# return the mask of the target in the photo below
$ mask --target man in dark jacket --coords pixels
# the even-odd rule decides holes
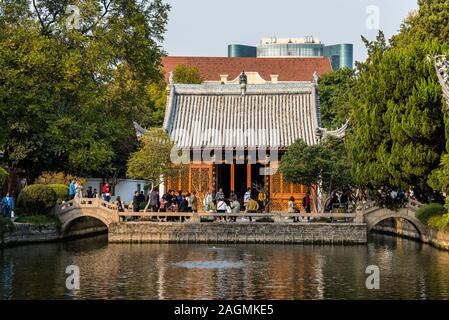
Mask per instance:
[[[310,213],[311,211],[311,203],[310,192],[306,192],[308,193],[303,197],[302,202],[304,208],[306,213]]]
[[[133,199],[133,212],[139,212],[140,208],[139,207],[139,192],[137,191],[135,191]]]

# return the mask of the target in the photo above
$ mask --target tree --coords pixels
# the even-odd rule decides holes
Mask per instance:
[[[441,90],[432,65],[428,63],[426,58],[428,54],[432,55],[442,51],[442,46],[435,41],[413,43],[405,47],[397,47],[387,46],[384,36],[380,34],[376,42],[366,42],[369,56],[366,62],[358,64],[359,72],[352,101],[353,107],[351,118],[352,132],[349,137],[353,162],[353,174],[357,183],[368,188],[381,205],[391,205],[390,192],[401,188],[406,191],[411,190],[422,200],[432,191],[427,181],[431,173],[437,166],[444,148],[444,131]]]
[[[320,106],[322,127],[332,129],[338,129],[347,121],[351,110],[350,95],[352,93],[352,89],[355,83],[355,70],[343,68],[324,75],[320,78],[318,90],[320,98]]]
[[[175,67],[173,71],[173,75],[174,81],[178,83],[191,84],[200,84],[204,81],[197,67],[188,67],[182,64],[180,64]]]
[[[298,140],[289,146],[288,150],[281,160],[280,169],[281,174],[287,181],[292,183],[301,184],[310,188],[318,195],[318,189],[324,193],[321,198],[318,209],[320,210],[324,209],[327,202],[337,191],[349,192],[353,185],[351,173],[351,166],[344,141],[333,137],[326,137],[320,144],[309,146],[304,141]]]
[[[182,164],[185,163],[181,155],[178,159],[178,154],[175,145],[170,139],[165,131],[159,128],[152,128],[142,136],[140,143],[140,147],[136,152],[132,153],[127,163],[127,175],[132,178],[137,179],[142,179],[147,181],[154,187],[160,185],[163,176],[176,176],[185,166]],[[148,204],[146,205],[145,211],[147,210]]]
[[[4,168],[0,167],[0,189],[1,191],[2,187],[5,183],[8,177],[8,173]]]
[[[76,3],[80,10],[79,26],[75,28],[66,28],[72,14],[66,12],[68,1],[45,0],[21,1],[4,0],[0,4],[0,94],[0,149],[5,151],[4,157],[13,178],[18,173],[31,182],[44,171],[61,171],[78,175],[109,177],[124,174],[127,159],[138,145],[132,123],[137,121],[145,125],[152,125],[161,123],[160,110],[156,110],[148,89],[151,83],[161,81],[160,58],[164,53],[158,44],[163,40],[169,7],[160,0],[149,1],[123,0],[89,0]]]
[[[392,44],[397,47],[405,47],[417,42],[423,42],[431,40],[435,40],[440,43],[447,43],[449,40],[449,4],[447,0],[418,0],[419,9],[409,15],[401,26],[400,33],[392,37]]]

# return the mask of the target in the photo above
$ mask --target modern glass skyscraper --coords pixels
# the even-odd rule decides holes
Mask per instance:
[[[230,44],[232,45],[228,45],[228,57],[256,57],[257,55],[257,48],[253,46],[244,45],[238,44]]]
[[[269,57],[327,57],[331,60],[332,67],[335,70],[346,67],[352,69],[353,67],[353,44],[339,44],[327,46],[320,41],[320,39],[310,36],[302,38],[262,38],[257,46],[258,47],[234,44],[228,46],[228,57],[256,57],[260,58]]]
[[[351,69],[353,68],[353,44],[338,44],[336,45],[324,46],[324,56],[330,58],[333,69],[336,70],[345,67]]]

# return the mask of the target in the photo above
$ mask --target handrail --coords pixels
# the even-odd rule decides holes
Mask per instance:
[[[127,211],[123,212],[118,212],[119,216],[123,216],[125,217],[129,216],[140,217],[269,217],[292,218],[302,217],[305,218],[355,218],[357,214],[353,213],[309,213],[311,214],[303,213],[286,213],[282,212],[260,213],[248,213],[244,212],[238,213],[227,213],[205,212],[198,213],[188,212],[136,212]]]

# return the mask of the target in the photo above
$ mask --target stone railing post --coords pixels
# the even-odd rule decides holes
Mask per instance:
[[[191,223],[196,224],[200,224],[201,222],[201,218],[198,213],[193,213],[191,219],[190,218],[191,222]]]
[[[365,208],[365,202],[362,202],[362,208],[361,210],[357,210],[356,208],[356,216],[353,221],[355,223],[362,223],[364,222]]]
[[[97,193],[95,200],[95,206],[99,208],[100,206],[100,195]]]
[[[120,223],[120,218],[118,210],[116,211],[114,211],[111,215],[111,219],[113,223]]]
[[[278,213],[272,216],[272,217],[275,223],[282,223],[282,214],[280,213]]]

